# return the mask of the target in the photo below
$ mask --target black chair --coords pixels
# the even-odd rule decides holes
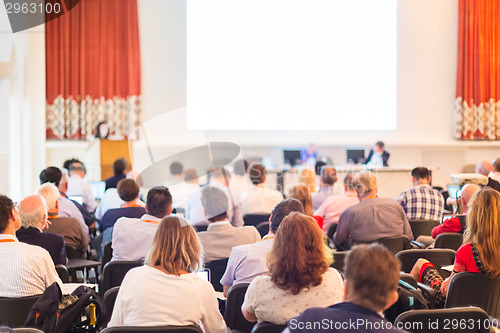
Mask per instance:
[[[139,326],[120,326],[110,327],[105,329],[100,332],[103,333],[133,333],[154,332],[159,333],[163,332],[168,333],[203,333],[200,327],[196,325],[181,326],[171,325],[167,325],[165,326],[157,326],[153,327]]]
[[[103,323],[103,327],[107,326],[111,317],[114,307],[118,292],[120,287],[118,286],[110,289],[106,291],[103,297],[103,301],[105,306],[105,313],[106,315]]]
[[[332,223],[328,228],[327,233],[327,237],[331,240],[333,241],[333,237],[337,229],[338,225],[337,223]]]
[[[415,240],[418,236],[423,235],[430,236],[431,234],[432,229],[440,224],[440,221],[436,220],[408,220],[409,223]]]
[[[196,231],[196,232],[200,232],[207,231],[208,225],[200,225],[198,226],[194,226]]]
[[[74,247],[67,245],[65,245],[65,248],[68,260],[69,259],[76,259],[76,258],[80,259],[83,257],[82,253],[77,251]]]
[[[262,237],[266,236],[269,232],[270,226],[270,222],[268,221],[264,221],[266,222],[262,222],[257,225],[256,228],[259,232],[261,236]]]
[[[441,233],[436,237],[435,241],[434,248],[438,248],[451,249],[456,251],[463,243],[463,234],[459,233]]]
[[[269,221],[270,215],[271,214],[247,214],[243,216],[244,224],[245,225],[257,226],[258,224],[262,222]]]
[[[23,327],[31,309],[41,295],[36,295],[34,296],[23,297],[17,298],[8,298],[0,297],[0,326],[17,327]]]
[[[464,308],[443,309],[423,310],[414,310],[405,312],[399,315],[396,319],[395,324],[409,332],[414,333],[425,333],[429,332],[442,333],[450,333],[448,332],[461,333],[471,332],[478,333],[489,333],[490,321],[488,315],[482,309],[474,307],[466,307]]]
[[[250,333],[255,325],[255,323],[248,321],[243,315],[241,311],[241,307],[244,301],[245,294],[248,287],[250,283],[239,283],[231,286],[228,292],[224,317],[227,327],[232,330],[236,330],[243,333]]]
[[[288,326],[286,325],[280,325],[268,322],[262,322],[257,324],[256,324],[252,330],[252,333],[280,333]]]
[[[394,254],[404,250],[411,249],[410,241],[408,237],[404,235],[399,235],[401,236],[394,236],[381,238],[373,242],[381,244]]]
[[[401,268],[403,272],[409,273],[415,264],[417,260],[421,258],[426,259],[432,263],[443,277],[444,278],[449,276],[450,272],[442,270],[441,267],[451,265],[454,263],[455,257],[455,251],[448,249],[415,249],[409,250],[401,251],[396,254],[396,258],[400,261],[402,266]]]
[[[105,265],[103,271],[103,277],[101,286],[100,291],[101,295],[104,295],[106,291],[116,286],[120,286],[127,272],[133,268],[142,266],[144,261],[111,261]]]
[[[113,255],[112,242],[108,242],[104,247],[101,262],[102,263],[101,265],[102,269],[107,263],[111,261]]]
[[[221,284],[220,285],[220,280],[225,272],[228,260],[228,258],[225,259],[215,260],[205,264],[205,268],[208,268],[210,271],[210,279],[211,283],[213,286],[215,291],[219,291],[222,292],[223,288]]]
[[[344,265],[345,259],[349,251],[334,251],[333,254],[334,261],[330,266],[342,272],[344,271]]]
[[[500,279],[489,279],[486,274],[467,273],[463,273],[459,273],[453,276],[449,284],[447,297],[446,299],[445,308],[459,307],[464,306],[476,306],[482,308],[490,316],[499,319],[500,317]]]
[[[69,272],[65,265],[57,265],[55,266],[56,272],[57,272],[59,277],[63,283],[69,283],[70,281]]]
[[[35,328],[14,328],[0,327],[0,333],[44,333],[44,332]]]

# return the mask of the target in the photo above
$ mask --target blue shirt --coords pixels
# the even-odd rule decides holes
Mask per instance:
[[[106,229],[114,226],[115,222],[121,217],[136,218],[141,218],[142,215],[146,214],[145,208],[141,207],[125,207],[127,208],[122,208],[110,209],[105,213],[100,222],[100,231],[102,232]]]

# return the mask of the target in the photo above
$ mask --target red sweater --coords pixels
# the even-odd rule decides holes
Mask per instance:
[[[431,236],[435,239],[439,234],[444,233],[457,233],[461,231],[462,227],[460,221],[457,217],[454,216],[445,220],[443,223],[433,228],[431,232]]]

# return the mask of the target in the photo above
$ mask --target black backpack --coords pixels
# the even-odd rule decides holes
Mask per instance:
[[[54,283],[46,289],[32,308],[25,323],[25,327],[37,328],[47,333],[59,333],[96,332],[99,327],[102,323],[104,318],[104,307],[101,297],[92,289],[85,286],[80,286],[74,290],[72,294],[63,296],[58,283]]]
[[[398,315],[404,312],[412,310],[424,309],[428,309],[427,302],[423,296],[421,290],[404,281],[399,280],[398,291],[399,298],[395,303],[384,312],[386,319],[393,324]]]

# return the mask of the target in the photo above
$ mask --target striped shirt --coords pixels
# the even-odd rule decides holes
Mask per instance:
[[[58,276],[49,253],[41,247],[19,242],[15,236],[4,234],[0,234],[0,297],[22,297],[42,294],[49,285],[56,281],[62,288],[62,282]]]
[[[406,213],[408,220],[415,220],[419,219],[424,220],[440,220],[441,218],[444,206],[444,199],[440,192],[434,189],[429,184],[425,184],[421,185],[418,185],[402,192],[399,196],[397,200],[401,205]]]

